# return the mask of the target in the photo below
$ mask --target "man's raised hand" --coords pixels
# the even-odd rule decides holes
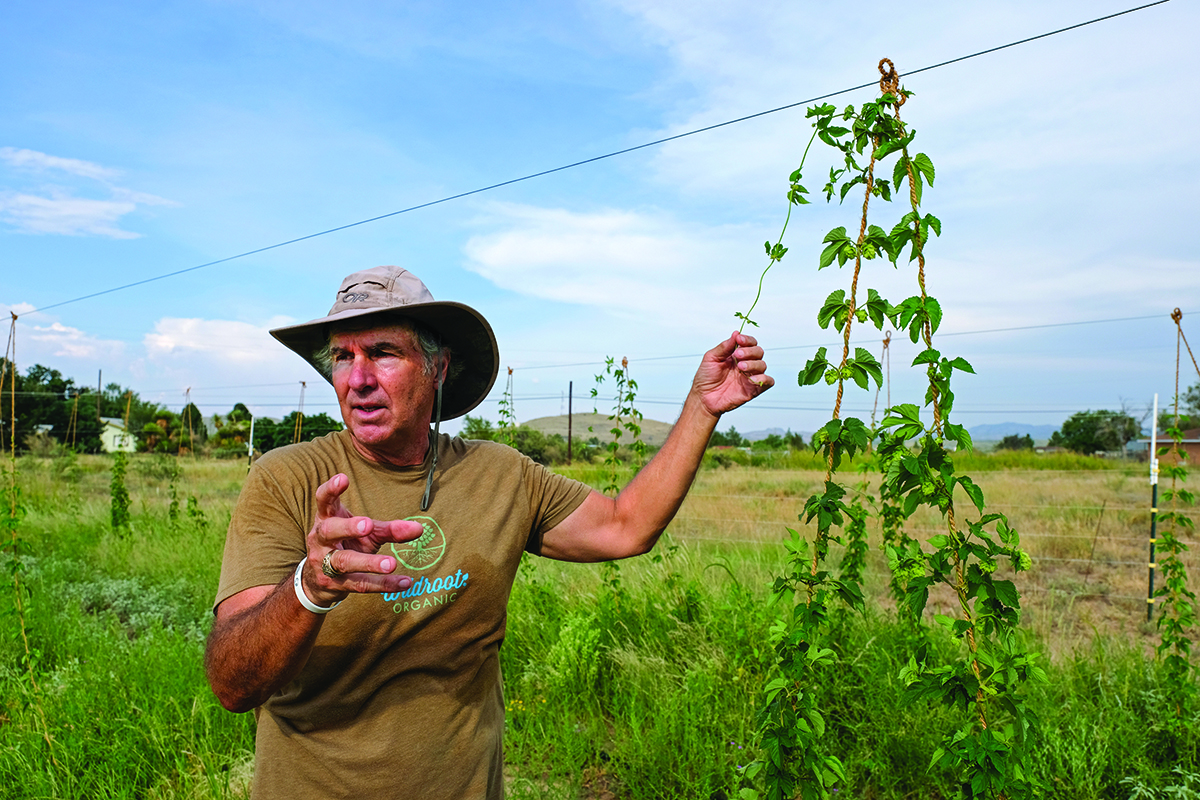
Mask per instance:
[[[307,536],[307,559],[302,574],[303,585],[310,599],[321,605],[329,605],[342,599],[350,592],[368,593],[401,591],[412,585],[411,577],[392,574],[397,565],[396,558],[376,553],[387,542],[406,542],[418,538],[423,532],[422,525],[417,521],[394,520],[383,521],[352,515],[341,501],[341,496],[349,486],[348,476],[339,473],[318,487],[315,495],[316,511],[314,524]]]
[[[692,391],[699,397],[705,409],[715,417],[742,405],[773,386],[775,380],[767,374],[763,348],[758,346],[756,338],[743,333],[733,332],[729,338],[706,353],[694,379]]]

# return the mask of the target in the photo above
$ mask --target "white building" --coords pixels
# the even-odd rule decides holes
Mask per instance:
[[[133,435],[126,430],[123,420],[119,418],[101,418],[101,428],[100,435],[103,451],[108,453],[117,452],[136,452],[136,441]]]

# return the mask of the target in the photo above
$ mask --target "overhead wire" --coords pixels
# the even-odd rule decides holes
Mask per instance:
[[[1139,316],[1043,324],[953,332],[939,332],[938,336],[963,336],[1032,330],[1106,323],[1161,319],[1161,314]],[[514,367],[523,371],[560,368],[603,365],[603,361],[590,361],[559,364],[548,364]],[[703,353],[688,353],[675,355],[638,358],[630,358],[631,363],[642,363],[655,361],[699,358]],[[832,346],[841,342],[824,342],[794,345],[772,346],[771,351],[777,353],[783,351],[809,349],[815,347]],[[874,343],[875,337],[868,340],[853,340],[852,344]]]
[[[393,217],[601,161],[798,107],[878,85],[876,80],[866,83],[806,99],[625,148],[467,191],[276,243],[208,262],[40,307],[25,314],[31,314],[94,298],[192,272]],[[1028,43],[1164,4],[1171,0],[1156,1],[994,47],[908,71],[905,76],[918,74]]]

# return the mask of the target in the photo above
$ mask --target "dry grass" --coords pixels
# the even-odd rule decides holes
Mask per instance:
[[[1006,513],[1034,561],[1033,569],[1014,578],[1024,597],[1025,624],[1047,643],[1053,654],[1070,654],[1097,636],[1136,637],[1149,648],[1158,638],[1153,624],[1146,622],[1151,491],[1143,466],[1132,465],[1125,469],[1096,472],[1072,471],[1010,470],[984,473],[976,480],[984,490],[988,509]],[[676,539],[708,548],[753,545],[761,549],[761,564],[778,564],[783,552],[778,546],[788,526],[811,538],[815,530],[800,519],[806,497],[818,490],[825,475],[819,472],[776,471],[736,467],[702,472],[670,531]],[[873,527],[868,590],[886,606],[886,564],[879,547],[878,527]],[[922,539],[945,530],[945,522],[935,513],[924,509],[916,514],[907,528],[910,535]],[[949,591],[932,593],[928,610],[952,615],[957,605]],[[1200,577],[1200,558],[1195,547],[1184,557],[1191,575]],[[969,509],[968,518],[977,517],[974,507],[960,499],[959,509]],[[836,549],[830,556],[835,564],[841,555]],[[869,485],[872,492],[878,487],[877,478]]]

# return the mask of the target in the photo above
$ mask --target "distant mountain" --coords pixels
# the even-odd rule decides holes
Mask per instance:
[[[603,414],[594,414],[590,413],[575,413],[571,421],[572,435],[576,440],[584,441],[596,436],[602,443],[612,440],[610,430],[614,424]],[[519,422],[547,435],[559,434],[566,437],[568,433],[568,416],[543,417]],[[642,441],[654,447],[661,447],[673,425],[646,418],[641,421]],[[622,441],[627,443],[632,441],[632,435],[623,430]],[[588,431],[588,426],[592,426],[592,432]]]
[[[1060,429],[1061,425],[1034,425],[1012,422],[971,426],[968,430],[974,441],[1001,441],[1004,437],[1014,435],[1021,436],[1028,435],[1035,440],[1047,440],[1056,431]]]
[[[771,435],[783,436],[786,432],[786,429],[775,427],[766,429],[747,432],[739,432],[742,437],[751,442],[758,441],[766,438]],[[806,439],[811,435],[806,433],[804,435]]]

